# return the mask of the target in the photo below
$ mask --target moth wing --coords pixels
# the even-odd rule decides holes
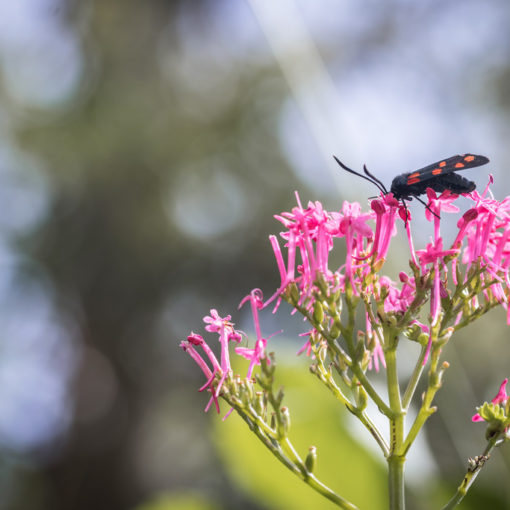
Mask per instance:
[[[427,166],[406,175],[407,185],[411,185],[423,182],[431,179],[437,176],[467,169],[483,165],[488,163],[489,159],[485,156],[469,154],[465,154],[463,155],[456,155]]]

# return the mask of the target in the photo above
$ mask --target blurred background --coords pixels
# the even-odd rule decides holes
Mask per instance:
[[[292,208],[296,189],[304,202],[320,199],[328,209],[339,209],[344,199],[363,201],[377,191],[367,182],[340,171],[331,154],[359,171],[364,163],[388,186],[394,176],[458,153],[470,152],[490,156],[491,164],[465,173],[483,189],[490,171],[495,179],[494,194],[501,199],[510,192],[506,162],[510,157],[510,5],[506,0],[356,1],[341,0],[181,0],[20,0],[0,2],[0,451],[0,510],[224,509],[333,508],[289,474],[248,435],[235,415],[222,423],[220,417],[203,413],[207,398],[196,391],[204,377],[178,344],[192,330],[203,333],[202,317],[215,307],[249,334],[253,330],[246,310],[237,311],[238,302],[255,286],[269,296],[280,283],[267,235],[280,231],[273,214]],[[469,423],[476,405],[493,397],[507,372],[510,347],[504,314],[495,311],[454,339],[445,356],[452,363],[437,401],[441,411],[432,417],[409,462],[409,497],[416,510],[444,505],[464,475],[467,457],[483,452],[483,426]],[[303,324],[280,309],[279,317],[265,316],[264,331],[286,330],[274,340],[301,451],[330,433],[336,443],[319,450],[319,464],[329,485],[346,491],[361,508],[386,508],[384,466],[367,439],[321,389],[295,354],[302,343]],[[510,450],[496,451],[462,508],[510,508]],[[431,232],[419,204],[412,204],[417,244],[428,242]],[[408,252],[401,231],[388,266],[396,272],[407,267]]]

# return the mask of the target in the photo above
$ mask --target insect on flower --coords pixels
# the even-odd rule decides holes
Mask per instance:
[[[458,171],[483,165],[488,163],[489,159],[485,156],[470,154],[463,154],[450,157],[412,172],[402,174],[395,177],[392,182],[389,192],[381,181],[368,171],[364,164],[364,175],[349,168],[340,161],[337,157],[333,156],[339,165],[345,170],[371,182],[385,195],[391,192],[396,199],[401,201],[407,210],[405,201],[410,201],[415,198],[427,207],[427,204],[418,197],[425,193],[428,187],[439,193],[448,190],[455,194],[468,193],[474,191],[476,187],[475,183],[457,174]]]

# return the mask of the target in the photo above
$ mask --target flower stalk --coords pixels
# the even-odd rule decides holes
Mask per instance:
[[[276,314],[283,299],[307,322],[306,341],[299,351],[311,358],[310,370],[339,403],[357,417],[378,445],[388,465],[389,510],[403,510],[405,506],[405,457],[429,418],[437,410],[433,403],[449,364],[441,359],[444,345],[462,328],[497,306],[505,307],[510,324],[509,298],[510,238],[510,197],[500,202],[474,191],[466,196],[473,205],[457,222],[458,232],[449,246],[441,235],[441,222],[459,211],[454,202],[458,197],[447,190],[440,195],[429,189],[426,216],[432,224],[432,241],[421,249],[415,249],[409,214],[389,192],[372,202],[370,211],[363,212],[360,204],[345,202],[341,211],[326,212],[319,202],[310,202],[305,209],[297,196],[297,207],[274,217],[285,227],[279,236],[269,236],[280,278],[279,289],[265,302],[261,290],[255,288],[241,302],[240,306],[249,303],[254,325],[254,343],[252,348],[236,346],[233,352],[249,361],[245,377],[234,376],[230,363],[230,344],[239,344],[244,334],[234,328],[230,315],[222,318],[214,308],[204,319],[206,331],[217,335],[220,343],[220,360],[200,335],[193,333],[181,344],[203,372],[207,382],[199,389],[210,394],[207,410],[213,405],[220,412],[219,400],[223,400],[241,417],[256,436],[284,465],[317,492],[343,509],[356,509],[355,505],[338,494],[318,479],[314,472],[321,456],[313,445],[302,459],[291,441],[291,410],[283,405],[284,390],[274,388],[275,356],[267,352],[268,341],[273,335],[263,335],[259,314],[271,306]],[[443,509],[453,508],[462,500],[494,448],[507,440],[510,425],[508,397],[504,388],[505,380],[496,398],[480,407],[472,421],[487,421],[487,449],[469,463],[468,470],[456,493]],[[409,246],[409,271],[401,271],[397,283],[383,273],[392,239],[402,224]],[[417,342],[421,347],[407,384],[400,380],[397,363],[399,346],[403,341]],[[345,260],[339,268],[331,267],[330,254],[338,240],[344,243]],[[387,419],[387,431],[380,430],[367,410],[375,408]],[[386,380],[386,395],[381,395],[373,379],[378,372]],[[406,435],[406,415],[413,404],[419,410]],[[420,401],[415,394],[420,383],[425,385]]]

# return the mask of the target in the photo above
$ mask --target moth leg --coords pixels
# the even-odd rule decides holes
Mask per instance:
[[[429,210],[436,218],[440,219],[440,216],[433,211],[432,210],[427,203],[422,200],[422,199],[417,196],[415,196],[416,199],[425,206],[425,208]]]

